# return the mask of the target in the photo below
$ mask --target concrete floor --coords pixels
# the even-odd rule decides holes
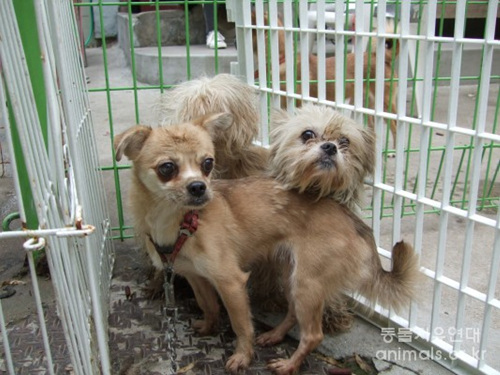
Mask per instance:
[[[355,353],[374,360],[380,374],[445,374],[450,373],[434,362],[427,360],[396,361],[395,364],[377,361],[379,351],[392,352],[411,349],[403,343],[394,342],[389,345],[384,341],[380,329],[357,317],[354,326],[349,332],[326,338],[320,350],[322,354],[335,358],[344,358]],[[117,134],[135,123],[157,125],[159,121],[154,110],[154,105],[158,98],[158,90],[139,90],[137,96],[139,113],[135,111],[133,90],[110,92],[111,101],[108,106],[105,93],[91,93],[90,98],[101,165],[111,165],[111,132],[108,124],[113,121],[113,130]],[[105,78],[101,49],[87,50],[87,62],[86,73],[89,79],[89,88],[104,88],[107,79],[111,87],[131,86],[133,82],[122,51],[114,46],[108,48],[109,76]],[[487,278],[492,253],[494,230],[477,224],[474,229],[473,260],[469,282],[471,286],[485,293],[487,286]],[[464,236],[467,223],[464,219],[452,216],[447,229],[448,236],[445,259],[445,275],[456,280],[460,277]],[[22,264],[24,256],[20,241],[0,241],[0,282],[13,278]],[[427,215],[424,224],[424,234],[421,258],[423,266],[433,270],[436,262],[439,233],[439,215]],[[115,269],[115,284],[136,282],[135,288],[139,291],[143,280],[126,278],[131,262],[136,264],[142,261],[131,240],[117,246],[117,265]],[[15,286],[18,291],[13,297],[1,301],[8,320],[31,314],[27,300],[30,295],[29,279],[24,278],[26,285]],[[442,327],[446,330],[455,323],[457,302],[456,293],[445,287],[441,298],[439,315]],[[500,358],[494,354],[500,352],[500,315],[497,311],[493,316],[490,332],[490,343],[487,354],[488,363],[500,370]],[[3,215],[15,209],[15,198],[12,187],[11,170],[0,180],[0,211]],[[423,287],[417,324],[422,327],[429,327],[433,292],[430,280]],[[481,305],[471,300],[467,304],[464,327],[480,328],[483,310]],[[463,101],[461,121],[470,123],[476,88],[472,86],[465,86],[460,94]],[[103,172],[113,226],[117,224],[114,178],[111,172]],[[388,218],[381,221],[380,246],[388,249],[392,241],[393,221]],[[414,240],[415,216],[405,216],[401,221],[401,236],[410,242]],[[441,88],[437,110],[442,121],[446,118],[447,88]],[[256,314],[258,320],[264,324],[273,325],[279,319],[277,315]],[[127,195],[128,178],[126,170],[120,176],[123,197]],[[52,300],[50,283],[46,283],[43,290],[48,304]],[[498,84],[491,86],[491,109],[498,94]],[[394,160],[386,160],[389,176],[394,173]],[[428,166],[435,172],[438,168],[438,163],[433,158]],[[496,219],[496,211],[483,213],[489,218]],[[411,168],[418,168],[417,159],[411,161]],[[464,343],[464,349],[469,349],[475,342]],[[487,118],[491,121],[494,111],[489,109]],[[500,292],[500,280],[497,280],[497,299]],[[437,144],[444,142],[444,137],[436,137]],[[130,219],[125,209],[125,221],[130,224]],[[457,141],[467,143],[465,137]],[[14,310],[14,306],[21,306],[21,310]]]

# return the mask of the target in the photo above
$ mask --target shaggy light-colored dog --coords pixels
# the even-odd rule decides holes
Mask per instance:
[[[418,274],[418,260],[410,245],[400,241],[393,247],[391,272],[382,269],[374,238],[369,227],[346,207],[331,199],[319,199],[315,196],[287,189],[273,178],[261,176],[232,180],[210,180],[216,152],[212,142],[213,136],[233,125],[233,117],[227,113],[202,117],[187,123],[158,128],[136,126],[116,136],[114,141],[117,161],[125,154],[133,163],[131,194],[136,233],[151,240],[146,242],[149,253],[161,266],[162,258],[173,263],[175,272],[186,277],[193,289],[198,303],[204,314],[203,319],[192,324],[202,336],[215,330],[219,313],[218,294],[227,310],[234,331],[237,337],[235,351],[226,364],[227,371],[236,372],[249,366],[253,355],[254,333],[246,286],[252,264],[263,260],[284,259],[283,271],[289,304],[286,319],[273,330],[258,337],[257,345],[271,345],[279,342],[296,323],[300,328],[300,344],[290,358],[277,359],[269,363],[269,369],[279,374],[293,374],[305,358],[323,339],[321,322],[325,302],[347,292],[359,293],[388,307],[401,308],[413,297],[415,279]],[[179,250],[177,245],[187,225],[191,230],[195,221],[197,228]]]
[[[271,137],[270,173],[288,189],[295,189],[302,193],[307,192],[314,195],[318,198],[329,197],[357,211],[362,204],[365,178],[373,174],[375,155],[375,135],[371,129],[366,129],[350,119],[329,107],[307,104],[300,108],[296,109],[295,114],[291,115],[284,111],[277,111],[273,113],[273,130]]]
[[[268,150],[253,144],[259,132],[259,122],[258,99],[256,90],[233,75],[227,74],[220,74],[211,78],[205,77],[187,81],[162,94],[157,106],[163,125],[177,124],[190,121],[204,115],[222,112],[231,113],[235,125],[214,134],[214,143],[217,162],[215,177],[229,179],[249,176],[263,171],[267,165]]]

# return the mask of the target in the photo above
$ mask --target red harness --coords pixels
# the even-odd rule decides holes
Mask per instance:
[[[198,227],[198,223],[199,213],[197,210],[191,210],[185,214],[183,221],[180,225],[179,232],[177,239],[174,245],[161,246],[154,241],[150,234],[148,235],[151,242],[154,246],[161,259],[165,263],[173,263],[176,257],[180,251],[182,247],[188,238],[192,236],[196,231]],[[167,257],[168,254],[171,257]]]

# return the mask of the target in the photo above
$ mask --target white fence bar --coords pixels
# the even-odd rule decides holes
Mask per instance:
[[[5,356],[6,369],[10,375],[15,375],[14,367],[6,325],[2,307],[1,298],[0,300],[0,329],[2,333],[2,339]],[[4,86],[3,78],[0,74],[0,105],[3,123],[8,124],[8,112],[6,104],[7,102]],[[13,151],[12,138],[9,127],[6,127],[6,138],[9,146],[8,148],[11,152],[11,163],[13,170],[16,170],[16,157]],[[18,199],[22,202],[22,197],[17,173],[13,173],[14,186]],[[25,221],[24,211],[21,208],[20,213],[20,218]],[[11,14],[7,13],[5,14],[9,16]],[[23,207],[22,203],[21,207]]]
[[[316,4],[317,8],[317,26],[316,24],[317,32],[317,52],[318,56],[326,56],[326,52],[325,15],[325,0],[318,0]],[[324,58],[318,59],[317,72],[317,84],[318,101],[326,101],[326,81],[328,77],[326,77],[326,63]],[[341,65],[343,68],[343,64],[338,64],[338,61],[336,66]]]
[[[309,4],[305,1],[300,1],[299,6],[300,40],[300,57],[301,71],[297,72],[297,76],[300,72],[301,81],[300,83],[302,99],[306,98],[310,98],[310,84],[309,61],[309,55],[313,42],[313,34],[309,27]]]
[[[66,0],[47,2],[48,12],[55,21],[53,24],[52,37],[57,41],[55,51],[57,58],[57,69],[61,72],[60,83],[63,94],[63,106],[66,115],[69,152],[71,159],[78,162],[73,165],[75,179],[80,182],[75,185],[77,196],[85,208],[85,218],[95,223],[99,223],[97,235],[91,238],[87,237],[80,245],[88,249],[82,261],[88,264],[85,277],[90,293],[95,324],[91,333],[97,340],[101,370],[102,374],[110,374],[110,365],[107,328],[108,304],[110,283],[112,274],[113,252],[109,236],[109,220],[106,211],[107,206],[100,172],[96,173],[96,167],[99,163],[92,123],[82,58],[80,54],[74,52],[79,50],[78,38],[74,28],[75,22],[74,9]]]
[[[423,103],[422,122],[427,121],[431,118],[431,108],[432,84],[434,53],[435,43],[428,40],[421,45],[421,50],[425,51],[422,55],[424,60],[423,71],[423,86],[422,95],[420,99]],[[417,198],[421,198],[426,196],[427,173],[428,163],[427,159],[430,136],[430,128],[422,126],[420,130],[418,181],[417,190]],[[430,327],[430,338],[431,342],[433,338],[433,333],[439,324],[440,301],[441,295],[441,285],[438,283],[434,283],[434,296]],[[417,205],[415,235],[415,247],[421,253],[423,236],[424,212],[425,208],[423,203],[417,199]],[[426,19],[431,20],[435,19],[436,11],[436,1],[430,1],[424,10]],[[444,263],[444,249],[438,250],[437,279],[441,276]],[[427,22],[424,32],[427,37],[433,36],[435,32],[433,22]]]
[[[26,121],[37,126],[38,133],[34,131],[33,136],[34,148],[43,146],[37,137],[41,137],[40,127],[36,111],[33,92],[28,81],[29,76],[26,65],[21,63],[25,61],[15,15],[13,5],[11,1],[0,2],[0,33],[2,37],[0,41],[0,60],[5,71],[5,86],[10,87],[10,98],[13,103],[13,111],[17,121]],[[45,354],[48,373],[54,375],[54,368],[42,304],[39,292],[37,279],[32,277],[35,302]],[[43,167],[38,170],[36,162],[28,157],[25,161],[30,172],[37,176],[36,182],[40,177],[45,181],[41,185],[48,182],[48,173]],[[2,105],[5,120],[8,120],[3,80],[0,89],[1,93]],[[9,370],[13,365],[10,347],[5,349]],[[28,254],[29,267],[31,275],[36,275],[34,267],[32,254]],[[33,195],[35,200],[43,198],[43,189],[38,189]],[[9,128],[6,132],[11,151],[13,150],[12,141],[12,133]],[[27,136],[22,126],[19,126],[19,132],[22,142],[30,141],[22,138]],[[39,217],[46,217],[42,205],[37,205],[37,212]],[[17,175],[15,181],[17,193],[21,192]],[[21,218],[25,220],[24,209],[20,207]],[[1,330],[6,336],[7,332],[4,322]],[[16,158],[12,158],[13,167],[17,167]],[[4,345],[9,346],[9,340],[4,340]],[[40,158],[43,163],[45,154],[41,154]],[[44,221],[40,219],[40,224],[44,226]],[[23,147],[27,147],[24,142]]]
[[[375,134],[377,134],[376,141],[375,169],[374,176],[374,184],[377,185],[383,180],[383,163],[381,151],[383,147],[383,137],[379,135],[384,134],[384,120],[377,115],[383,110],[383,91],[384,87],[385,71],[383,70],[384,64],[381,59],[385,59],[385,54],[377,53],[381,50],[379,46],[384,40],[377,40],[376,76],[375,89],[375,97],[371,99],[375,105],[374,109],[376,114],[373,119]],[[372,226],[376,242],[380,243],[381,218],[384,195],[382,190],[374,189],[373,194],[373,209]],[[378,14],[385,14],[385,3],[383,0],[379,5]],[[377,25],[379,29],[381,24],[385,28],[385,19],[379,16]],[[363,59],[364,51],[360,51],[356,50],[356,63],[358,64],[360,54]],[[367,92],[358,88],[356,95],[364,96]],[[369,66],[370,74],[373,74],[374,66]],[[372,51],[372,47],[368,46],[368,51]],[[365,91],[370,92],[369,85]],[[362,44],[361,41],[357,41],[357,44]],[[360,4],[360,9],[364,6]],[[368,75],[367,79],[371,79]],[[356,19],[359,18],[357,14]]]
[[[498,2],[492,0],[488,5],[488,10],[485,29],[485,43],[483,51],[483,67],[480,84],[480,104],[477,128],[477,132],[482,134],[485,130],[488,95],[490,82],[491,68],[492,70],[494,47],[489,42],[495,39],[495,26],[498,9]],[[498,279],[500,264],[500,208],[497,217],[497,225],[495,233],[494,246],[489,279],[486,304],[483,318],[482,333],[479,349],[479,353],[485,353],[487,348],[487,343],[490,336],[492,311],[492,303],[494,299],[495,291],[495,287]],[[472,180],[474,184],[473,189],[471,189],[471,199],[477,198],[478,185],[479,181],[478,171],[475,173]],[[479,368],[483,368],[488,367],[484,357],[480,354],[479,363]],[[481,146],[484,139],[476,138],[476,147]],[[475,149],[475,155],[476,159],[480,158],[479,153],[479,149]],[[478,164],[480,165],[481,160],[475,160],[476,168]],[[477,177],[477,181],[473,180]]]
[[[9,375],[13,375],[15,374],[13,362],[10,347],[10,343],[8,337],[5,321],[2,307],[1,298],[0,301],[0,329],[2,334],[2,338],[5,356],[6,370],[7,370]]]
[[[337,108],[342,108],[338,106],[344,103],[345,98],[344,91],[344,81],[345,83],[344,66],[345,66],[343,58],[339,59],[336,58],[335,71],[335,102]],[[344,29],[345,21],[344,11],[347,11],[346,6],[342,1],[335,1],[335,21],[336,29],[340,31]],[[339,57],[343,57],[345,53],[345,48],[344,44],[345,38],[345,33],[337,33],[335,37],[335,56]],[[319,50],[318,53],[319,56]]]
[[[354,53],[355,57],[354,66],[354,83],[346,83],[346,85],[354,85],[354,108],[355,106],[354,119],[359,123],[363,123],[363,114],[355,110],[366,106],[368,105],[364,102],[368,94],[370,103],[376,98],[373,98],[370,91],[371,82],[370,81],[370,75],[373,74],[374,68],[369,66],[366,73],[364,68],[365,52],[365,37],[361,36],[365,31],[369,31],[369,25],[365,25],[365,11],[364,0],[356,0],[355,17],[356,23],[355,38]],[[367,50],[371,51],[370,45]],[[367,55],[370,60],[372,56]],[[346,69],[350,69],[353,67],[346,67]],[[382,2],[379,6],[383,4],[383,0]],[[337,60],[343,60],[342,58]]]
[[[277,0],[270,0],[269,3],[268,20],[270,28],[268,35],[269,41],[270,49],[271,75],[271,87],[273,94],[271,99],[275,107],[279,107],[281,100],[281,92],[282,94],[280,79],[280,53],[281,53],[279,45],[279,30],[282,30],[282,26],[278,27],[278,4]]]
[[[460,73],[463,54],[463,49],[461,44],[455,44],[453,52],[452,61],[448,118],[448,130],[446,133],[446,145],[444,169],[443,190],[443,194],[442,201],[443,207],[448,206],[450,201],[453,169],[453,151],[455,144],[455,136],[452,130],[456,127],[458,108],[458,99],[460,80]],[[440,224],[439,247],[440,251],[444,253],[446,245],[448,225],[450,214],[447,210],[442,210],[440,216]],[[455,37],[461,38],[464,33],[465,1],[457,3],[456,13]],[[460,319],[460,306],[456,325],[460,327],[463,323],[463,313]],[[457,353],[459,349],[458,339],[453,349]],[[439,261],[444,262],[441,256]]]
[[[285,0],[283,4],[283,22],[285,38],[285,50],[284,52],[286,68],[285,77],[285,87],[287,95],[286,100],[287,104],[287,108],[291,113],[294,108],[294,98],[289,95],[295,93],[295,63],[294,38],[293,25],[292,2],[291,0]],[[282,57],[283,51],[279,51],[280,59],[279,64],[282,65]]]

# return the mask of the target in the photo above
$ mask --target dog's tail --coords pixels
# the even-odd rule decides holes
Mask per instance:
[[[394,245],[392,253],[392,271],[385,271],[379,263],[375,272],[374,278],[365,286],[364,295],[369,298],[372,303],[377,302],[387,308],[392,308],[397,311],[399,311],[406,306],[415,296],[419,278],[420,278],[418,257],[410,244],[401,241]]]

